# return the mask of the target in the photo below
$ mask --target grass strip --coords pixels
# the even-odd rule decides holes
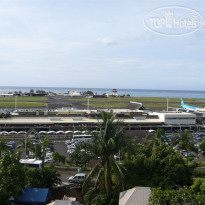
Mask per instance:
[[[89,101],[92,102],[127,102],[134,101],[143,103],[144,102],[162,102],[166,103],[167,102],[167,98],[154,97],[132,97],[118,98],[112,97],[114,98],[90,98]],[[183,98],[184,102],[187,103],[204,103],[205,105],[205,99],[193,98]],[[67,100],[71,101],[75,101],[84,102],[88,100],[87,98],[67,98]],[[180,99],[182,98],[168,98],[169,99],[169,103],[179,103],[180,105]]]
[[[23,108],[38,107],[46,107],[47,105],[46,103],[36,102],[18,102],[17,105],[18,108]],[[15,107],[15,103],[13,102],[0,102],[0,107],[3,108],[9,108],[13,107],[13,108]]]
[[[89,103],[89,104],[91,107],[102,108],[106,107],[111,108],[111,107],[114,108],[125,108],[130,104],[125,102],[121,103],[112,102],[108,103],[110,102],[103,103],[105,102],[96,102],[94,103]],[[157,103],[143,103],[143,106],[146,108],[167,108],[167,103],[159,103],[155,102]],[[180,104],[174,103],[169,103],[169,107],[176,108],[180,108]],[[82,103],[82,105],[87,106],[87,103]]]
[[[45,101],[49,99],[46,97],[17,97],[17,101]],[[0,97],[0,101],[15,101],[15,97]]]

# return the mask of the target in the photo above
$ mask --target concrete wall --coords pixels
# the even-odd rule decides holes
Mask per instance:
[[[196,116],[195,114],[187,113],[159,113],[159,118],[163,120],[164,122],[164,124],[169,125],[167,124],[174,125],[192,125],[196,124]]]

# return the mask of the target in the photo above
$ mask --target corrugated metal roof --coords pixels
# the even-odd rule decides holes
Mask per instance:
[[[119,201],[119,205],[148,205],[149,203],[149,198],[151,194],[151,188],[149,187],[137,187],[130,189],[126,191],[120,193]]]
[[[15,199],[15,203],[46,203],[50,196],[51,195],[51,191],[47,188],[23,188],[22,191],[22,193],[16,201]]]
[[[61,200],[57,200],[53,202],[48,204],[49,205],[80,205],[80,203],[78,202],[73,202]]]

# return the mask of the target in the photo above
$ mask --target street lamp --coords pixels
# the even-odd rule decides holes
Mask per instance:
[[[37,161],[37,144],[38,144],[35,140],[33,143],[35,146],[35,158]]]
[[[25,132],[25,160],[27,157],[26,153],[27,151],[27,134]]]
[[[167,113],[169,110],[168,104],[169,102],[169,98],[167,98]]]
[[[181,129],[181,125],[179,123],[180,133],[182,130]]]
[[[88,111],[89,109],[89,98],[91,98],[91,95],[90,97],[88,93],[87,99],[88,97],[87,109]]]
[[[15,111],[17,111],[17,94],[15,97]]]

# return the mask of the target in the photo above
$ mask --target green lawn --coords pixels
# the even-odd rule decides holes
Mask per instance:
[[[106,107],[110,108],[111,107],[122,108],[126,108],[128,105],[130,101],[138,102],[143,103],[144,107],[149,108],[166,108],[167,106],[167,98],[151,97],[126,97],[124,98],[90,98],[90,106],[99,108]],[[194,106],[203,107],[205,104],[205,99],[189,98],[184,98],[184,102],[187,104]],[[169,107],[178,108],[180,108],[180,98],[169,98]],[[71,101],[75,101],[82,102],[82,105],[87,106],[87,103],[88,99],[86,98],[82,98],[78,99],[74,98],[66,98]]]
[[[115,102],[111,103],[113,102],[108,103],[110,102],[96,102],[94,103],[90,103],[88,104],[92,107],[95,107],[100,108],[105,107],[122,108],[126,108],[129,104],[130,103],[124,102],[118,102],[120,103]],[[167,104],[165,103],[143,103],[143,106],[146,108],[166,108],[167,106]],[[169,107],[173,107],[178,108],[180,107],[180,104],[169,104]],[[87,106],[87,103],[82,103],[82,105]]]
[[[46,97],[17,97],[17,101],[45,101],[49,98]],[[0,101],[15,101],[15,97],[0,97]]]
[[[128,102],[132,101],[141,102],[167,102],[167,98],[151,97],[127,97],[123,98],[90,98],[90,102],[123,102]],[[191,98],[185,98],[183,99],[186,104],[186,102],[189,103],[191,102],[196,103],[196,102],[203,103],[203,101],[205,105],[205,99]],[[88,99],[86,98],[67,98],[68,100],[73,101],[88,101]],[[169,102],[178,103],[180,104],[180,98],[169,98]]]
[[[46,107],[47,105],[46,103],[36,102],[18,102],[17,105],[18,108],[22,108],[26,107],[24,108],[37,107]],[[13,102],[0,102],[0,107],[8,108],[15,107],[15,103]]]

